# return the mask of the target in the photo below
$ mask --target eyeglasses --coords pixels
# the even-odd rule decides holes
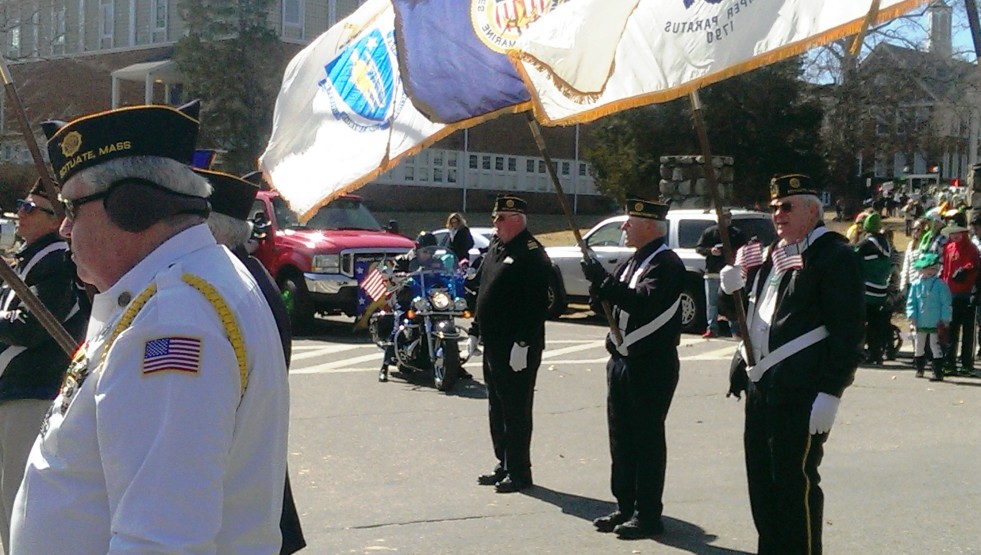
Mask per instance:
[[[46,213],[51,215],[55,215],[55,212],[51,209],[46,208],[39,206],[34,202],[21,199],[16,201],[16,211],[22,211],[26,214],[30,214],[35,210],[39,210]]]
[[[73,199],[61,198],[65,205],[66,218],[73,220],[76,218],[78,208],[82,205],[92,201],[98,200],[108,196],[108,191],[103,191],[101,192]]]
[[[790,213],[793,209],[793,205],[789,200],[784,202],[770,205],[770,209],[773,214],[777,214],[779,212]]]

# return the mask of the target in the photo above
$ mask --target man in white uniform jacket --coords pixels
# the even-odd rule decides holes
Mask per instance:
[[[242,265],[213,239],[206,224],[210,186],[189,168],[198,126],[195,107],[138,106],[87,116],[69,123],[51,122],[45,125],[50,157],[68,209],[62,233],[71,239],[80,278],[97,288],[85,343],[78,351],[33,447],[14,509],[11,544],[13,555],[93,554],[278,554],[281,540],[279,528],[285,472],[289,403],[287,378],[276,324],[259,288]]]

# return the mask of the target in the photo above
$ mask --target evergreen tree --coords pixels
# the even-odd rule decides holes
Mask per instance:
[[[268,25],[269,10],[274,4],[273,0],[180,0],[178,7],[181,16],[188,25],[188,35],[177,43],[175,57],[187,80],[185,97],[202,99],[202,120],[199,147],[224,150],[221,170],[241,174],[255,169],[257,159],[269,139],[274,104],[285,65],[285,52],[274,31]]]
[[[728,79],[700,91],[712,155],[733,156],[735,173],[734,194],[737,202],[747,204],[767,198],[769,181],[774,174],[797,172],[809,174],[824,185],[827,174],[822,156],[820,129],[823,112],[817,101],[807,94],[808,86],[800,80],[800,61],[794,58]],[[693,124],[689,99],[685,97],[668,103],[639,108],[610,116],[593,126],[592,148],[585,152],[586,159],[592,164],[599,191],[619,201],[631,193],[655,199],[658,195],[660,156],[702,153]]]

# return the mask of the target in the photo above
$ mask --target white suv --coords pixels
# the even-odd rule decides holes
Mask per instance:
[[[715,210],[680,209],[668,211],[667,246],[675,251],[684,263],[688,273],[681,302],[683,332],[700,333],[705,327],[705,302],[703,276],[705,269],[705,258],[695,252],[694,248],[705,229],[717,222]],[[569,302],[589,302],[588,293],[589,284],[582,273],[580,265],[582,254],[577,245],[545,248],[557,273],[554,280],[550,313],[561,313]],[[635,249],[625,246],[625,235],[620,228],[628,216],[620,215],[603,220],[583,236],[584,241],[610,273],[633,253]],[[776,236],[770,215],[762,212],[732,209],[733,224],[744,232],[747,237],[756,237],[765,245],[775,240]]]

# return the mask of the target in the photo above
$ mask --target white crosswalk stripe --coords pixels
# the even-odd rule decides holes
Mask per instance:
[[[291,364],[290,375],[329,374],[359,372],[374,372],[378,370],[383,353],[375,344],[351,344],[317,343],[315,344],[295,344]],[[548,342],[548,346],[562,346],[548,349],[542,354],[543,366],[568,365],[604,365],[609,359],[604,347],[604,340],[558,340]],[[735,351],[736,344],[728,342],[718,349],[686,356],[682,353],[688,348],[704,344],[707,341],[700,339],[684,339],[678,348],[682,351],[681,362],[694,361],[729,360]],[[597,353],[595,357],[574,358],[567,356],[591,351]],[[476,357],[468,362],[467,367],[471,369],[480,367],[480,357]]]

